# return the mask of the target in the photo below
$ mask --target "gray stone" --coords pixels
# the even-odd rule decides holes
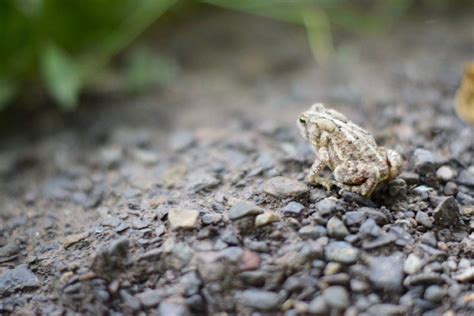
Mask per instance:
[[[440,303],[447,294],[447,293],[446,289],[436,285],[431,285],[425,290],[424,297],[425,299],[434,303]]]
[[[359,250],[348,243],[343,241],[332,241],[325,247],[324,251],[326,260],[331,261],[335,261],[340,263],[349,264],[355,263],[358,259],[360,254]]]
[[[265,184],[263,190],[266,193],[278,198],[282,198],[295,197],[306,193],[310,190],[307,185],[299,181],[290,178],[278,176],[268,180]]]
[[[395,241],[396,241],[397,238],[395,234],[389,232],[387,233],[381,233],[376,239],[372,240],[365,240],[362,245],[363,248],[367,250],[372,249],[378,248],[384,246],[385,246]]]
[[[125,305],[129,308],[135,311],[139,310],[141,307],[141,303],[139,299],[130,294],[127,290],[123,289],[121,290],[120,291],[120,296],[122,299]]]
[[[344,224],[338,217],[334,216],[329,219],[329,220],[326,225],[328,234],[331,237],[339,239],[342,239],[348,235],[349,235],[349,231],[348,230]]]
[[[0,275],[0,295],[13,292],[17,290],[38,288],[41,284],[39,280],[33,272],[29,270],[27,264],[20,264],[13,269],[7,270]]]
[[[220,180],[213,175],[214,174],[203,172],[199,172],[189,175],[187,181],[187,190],[192,192],[195,193],[205,190],[213,188],[220,184]]]
[[[420,241],[424,244],[428,245],[435,248],[437,247],[437,242],[436,237],[433,231],[428,231],[421,236]]]
[[[256,309],[256,310],[269,311],[277,309],[281,304],[281,300],[278,294],[270,291],[254,289],[250,289],[242,292],[238,296],[241,303],[246,306]]]
[[[363,223],[366,219],[366,215],[364,212],[358,211],[349,211],[351,212],[347,212],[344,214],[344,218],[346,225],[351,226],[355,225],[359,225]]]
[[[161,289],[146,289],[145,291],[137,294],[135,296],[141,303],[143,306],[148,308],[156,306],[162,301],[165,296],[164,297],[165,292]]]
[[[326,302],[322,296],[317,296],[309,303],[308,310],[311,314],[318,315],[327,315],[329,311]]]
[[[395,244],[399,246],[402,246],[413,245],[415,241],[412,235],[407,232],[406,230],[401,227],[396,226],[392,226],[391,228],[390,226],[389,232],[395,235],[397,239],[395,240]]]
[[[197,227],[199,223],[199,211],[195,210],[176,209],[174,210],[170,210],[168,214],[168,220],[170,224],[170,228],[173,230],[182,229],[192,229]]]
[[[253,203],[252,202],[244,201],[237,201],[231,208],[228,213],[228,216],[230,220],[236,220],[245,217],[250,216],[254,216],[263,213],[263,209],[262,209]]]
[[[369,279],[376,289],[382,290],[386,292],[396,293],[400,293],[403,289],[402,283],[404,275],[403,270],[403,259],[402,254],[398,253],[394,254],[390,256],[368,257],[369,268]]]
[[[412,157],[411,162],[413,166],[415,171],[423,175],[430,173],[434,171],[439,160],[431,151],[424,149],[420,148],[415,150]]]
[[[20,249],[16,243],[14,242],[9,242],[4,246],[0,247],[0,263],[3,262],[9,261],[15,259],[20,251]]]
[[[447,166],[441,166],[436,172],[436,174],[437,178],[445,182],[447,182],[451,180],[456,176],[456,172],[451,167]]]
[[[320,201],[316,203],[315,202],[315,207],[318,211],[320,215],[325,216],[329,215],[343,209],[342,208],[338,201],[332,198],[325,198]]]
[[[433,224],[431,218],[425,213],[421,211],[418,211],[416,214],[415,220],[420,224],[428,228],[431,228]]]
[[[387,316],[401,316],[406,315],[407,310],[406,307],[398,305],[390,304],[375,304],[370,307],[366,311],[368,315],[373,316],[378,316],[382,315]]]
[[[461,172],[457,178],[456,181],[460,184],[470,187],[474,187],[474,171],[470,169],[468,169],[461,171]]]
[[[361,238],[373,237],[377,237],[380,233],[380,228],[372,218],[369,218],[360,226],[358,234]]]
[[[446,197],[448,198],[443,199],[436,208],[433,213],[434,223],[436,225],[446,227],[457,224],[459,220],[460,214],[459,210],[459,206],[455,198],[451,197]]]
[[[343,310],[349,306],[350,304],[350,298],[349,294],[345,288],[341,286],[330,286],[323,291],[323,296],[324,300],[328,306],[334,309],[339,310]]]
[[[320,237],[325,236],[327,235],[327,231],[325,227],[320,225],[312,226],[314,225],[308,225],[301,227],[298,232],[298,234],[302,237],[306,238],[317,239]]]
[[[412,275],[420,271],[423,265],[423,261],[416,255],[412,253],[412,254],[409,255],[405,261],[403,268],[405,273],[411,275]]]
[[[379,210],[376,209],[371,207],[361,207],[363,208],[359,208],[358,211],[362,212],[367,216],[365,217],[373,219],[378,225],[383,225],[387,223],[388,221],[388,219],[386,215]]]
[[[190,315],[190,313],[188,309],[184,304],[180,304],[168,302],[164,302],[160,304],[158,311],[158,315],[161,316],[186,316]]]
[[[294,201],[290,201],[282,210],[283,214],[286,216],[299,217],[304,209],[306,207],[300,203]]]

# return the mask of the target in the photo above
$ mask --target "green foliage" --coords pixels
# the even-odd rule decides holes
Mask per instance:
[[[471,0],[388,0],[384,1],[370,0],[0,0],[0,111],[19,93],[26,94],[34,87],[41,87],[65,110],[73,109],[78,101],[78,96],[83,88],[93,84],[110,73],[106,68],[111,58],[122,51],[165,12],[178,3],[182,9],[204,4],[256,14],[300,25],[306,29],[310,46],[317,61],[323,63],[337,51],[332,39],[333,29],[359,33],[379,32],[390,26],[407,12],[408,8],[419,6],[437,11],[444,10],[452,7],[467,6]],[[120,79],[130,91],[139,92],[147,87],[168,82],[175,74],[177,69],[173,64],[143,46],[128,53]]]
[[[77,104],[78,94],[83,87],[91,82],[96,74],[115,55],[121,51],[163,13],[174,4],[176,0],[85,0],[75,1],[53,0],[1,0],[0,5],[0,75],[0,106],[6,104],[18,91],[26,89],[32,82],[42,84],[47,92],[65,109],[71,109]]]

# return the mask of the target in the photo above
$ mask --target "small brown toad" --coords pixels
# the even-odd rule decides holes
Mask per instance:
[[[345,190],[366,196],[370,196],[380,185],[393,179],[401,172],[402,158],[396,151],[377,146],[376,142],[371,134],[349,120],[342,114],[334,110],[325,108],[321,103],[314,105],[300,116],[297,123],[303,137],[311,143],[317,155],[316,159],[311,167],[307,179],[310,183],[322,185],[329,190],[333,184]],[[335,181],[320,176],[321,171],[327,166],[333,171]]]

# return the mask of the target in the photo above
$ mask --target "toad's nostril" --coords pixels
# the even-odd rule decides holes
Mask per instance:
[[[299,122],[303,124],[306,124],[306,120],[303,118],[299,118]]]

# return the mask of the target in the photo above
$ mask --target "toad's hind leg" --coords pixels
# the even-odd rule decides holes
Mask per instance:
[[[370,196],[376,187],[380,176],[378,169],[372,165],[363,162],[355,161],[347,161],[335,168],[334,175],[336,181],[340,187],[346,190],[360,194],[364,196]]]

